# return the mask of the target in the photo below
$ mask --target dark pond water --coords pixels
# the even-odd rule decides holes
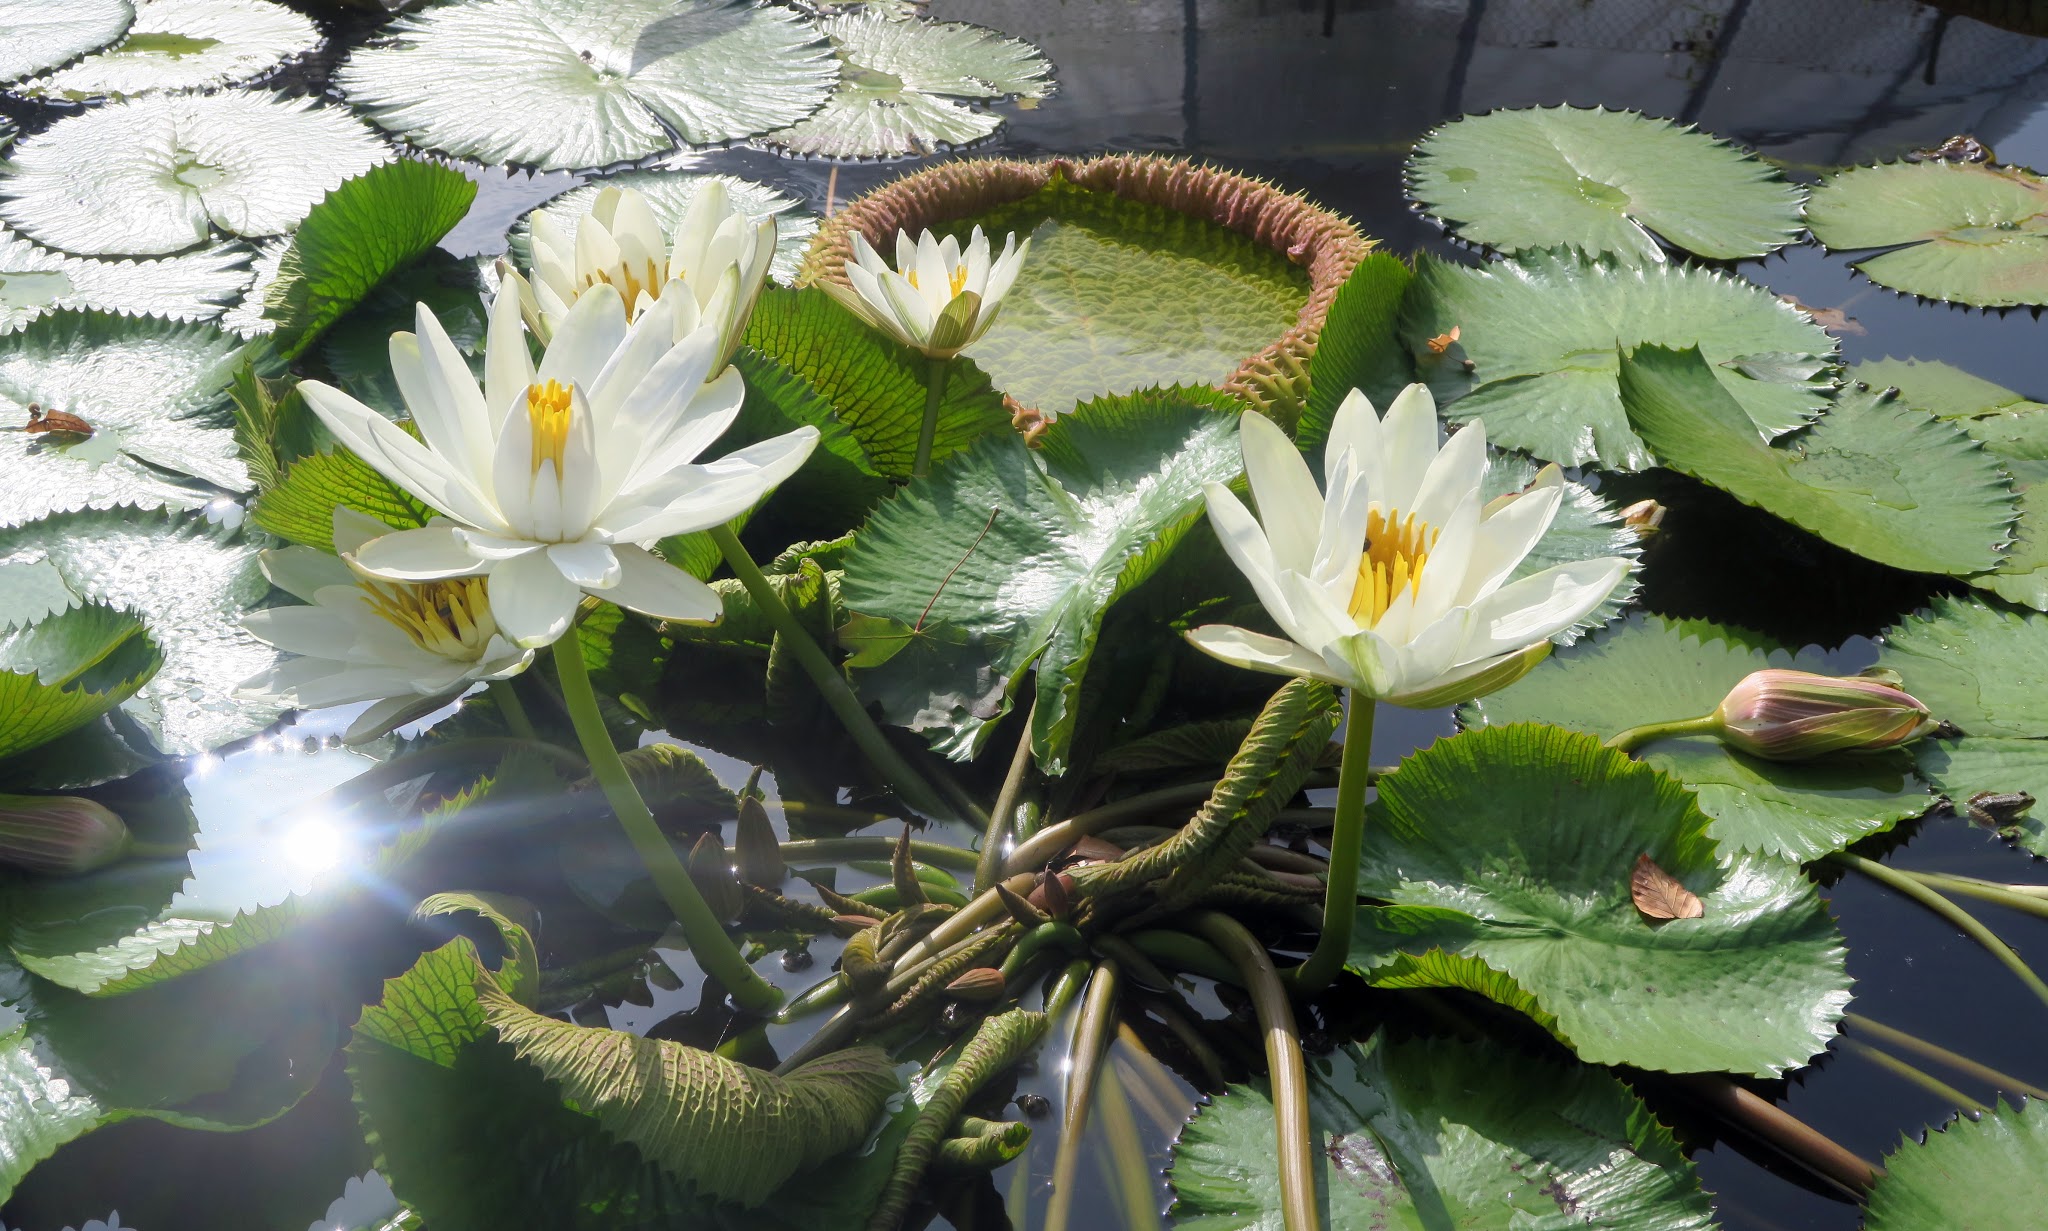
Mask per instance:
[[[1201,0],[933,0],[932,15],[977,21],[1039,44],[1056,65],[1059,93],[1031,109],[1005,108],[1010,123],[979,154],[1019,155],[1148,149],[1196,156],[1269,177],[1350,215],[1397,251],[1453,248],[1404,205],[1400,170],[1409,145],[1435,123],[1463,113],[1564,101],[1675,116],[1754,147],[1800,178],[1972,133],[2008,162],[2048,167],[2048,41],[1902,0]],[[380,1181],[342,1183],[370,1166],[339,1065],[304,1103],[272,1125],[242,1135],[211,1136],[133,1120],[67,1145],[0,1212],[8,1228],[48,1231],[120,1210],[121,1225],[145,1231],[301,1229],[342,1196],[318,1229],[363,1225],[391,1207]],[[1849,944],[1859,1013],[1957,1050],[2025,1080],[2048,1084],[2036,1003],[1984,952],[1910,904],[1858,879],[1829,890]],[[1844,670],[1869,661],[1871,634],[1925,598],[1924,590],[1849,573],[1799,543],[1777,551],[1747,545],[1739,557],[1687,549],[1700,568],[1674,576],[1652,551],[1645,593],[1654,610],[1759,625],[1787,640],[1833,646]],[[1846,358],[1937,357],[2029,395],[2048,396],[2039,321],[2025,312],[1991,315],[1917,303],[1868,284],[1839,259],[1807,246],[1739,271],[1806,304],[1847,313]],[[1952,1104],[1839,1047],[1782,1091],[1789,1110],[1869,1159],[1951,1116]],[[1857,1208],[1755,1162],[1742,1143],[1705,1139],[1695,1158],[1729,1231],[1852,1231]],[[252,749],[192,770],[191,787],[215,816],[260,816],[264,791],[317,789],[350,770],[350,755]],[[701,169],[736,172],[801,194],[814,209],[859,193],[916,163],[830,167],[736,149],[703,156]],[[1912,831],[1895,863],[2009,880],[2041,880],[2035,862],[1951,818]],[[447,245],[462,254],[495,250],[517,214],[578,181],[487,171],[476,209]],[[1186,1086],[1118,1051],[1118,1077],[1158,1166],[1189,1097]],[[1077,1227],[1159,1226],[1166,1189],[1134,1193],[1084,1165]],[[956,1226],[1002,1227],[1002,1193],[1042,1205],[1050,1142],[997,1176],[983,1199],[951,1214]],[[1375,735],[1380,763],[1450,730],[1448,716],[1388,711]],[[609,1024],[643,1030],[696,1003],[695,977],[680,991],[654,989],[652,1006],[620,1005]],[[1697,491],[1678,491],[1690,544],[1712,543],[1721,519],[1743,515]],[[2048,922],[1984,907],[1982,917],[2021,950],[2048,949]],[[277,896],[301,868],[220,869],[221,892],[250,893],[238,876],[268,877]],[[1056,1097],[1056,1072],[1028,1083]],[[1966,1093],[1988,1100],[1990,1088],[1962,1080]],[[1687,1128],[1682,1106],[1659,1105]]]

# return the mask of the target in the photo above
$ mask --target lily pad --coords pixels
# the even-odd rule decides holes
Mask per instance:
[[[1968,736],[2048,738],[2048,616],[2009,609],[1993,603],[1943,597],[1935,599],[1928,611],[1911,616],[1884,634],[1877,665],[1899,673],[1905,688],[1929,707],[1935,718],[1952,723]]]
[[[291,59],[308,54],[319,47],[322,35],[310,19],[270,0],[136,0],[133,21],[120,41],[76,62],[13,87],[17,92],[38,99],[76,101],[109,96],[123,97],[154,91],[182,91],[241,84],[265,75]]]
[[[1763,256],[1793,241],[1800,234],[1802,190],[1757,157],[1696,129],[1632,112],[1564,106],[1492,112],[1453,120],[1423,137],[1408,167],[1408,188],[1418,205],[1464,239],[1506,253],[1565,247],[1589,256],[1612,255],[1625,264],[1657,264],[1667,260],[1661,241],[1683,252],[1723,260]]]
[[[1395,1042],[1382,1032],[1311,1063],[1307,1089],[1318,1207],[1330,1228],[1457,1227],[1464,1231],[1522,1231],[1536,1227],[1608,1228],[1612,1231],[1711,1231],[1715,1218],[1693,1168],[1671,1135],[1624,1085],[1598,1069],[1535,1060],[1448,1039]],[[1210,1231],[1281,1231],[1284,1225],[1271,1096],[1263,1086],[1234,1086],[1199,1110],[1176,1141],[1170,1177],[1176,1194],[1175,1225]]]
[[[654,169],[626,172],[575,188],[554,198],[534,212],[546,214],[572,241],[579,223],[597,194],[607,187],[640,191],[665,232],[673,234],[698,191],[708,182],[721,181],[734,208],[753,217],[774,215],[777,223],[776,254],[770,266],[771,275],[784,283],[793,278],[803,252],[817,228],[817,219],[801,209],[801,201],[767,185],[732,176]],[[523,267],[531,264],[531,217],[530,213],[514,226],[509,237],[511,257]]]
[[[1857,167],[1832,176],[1814,190],[1806,208],[1810,227],[1820,242],[1832,250],[1887,249],[1855,262],[1855,268],[1882,286],[1931,299],[1994,307],[2048,303],[2048,181],[2024,168],[1934,161]]]
[[[1529,1013],[1589,1062],[1680,1072],[1718,1070],[1772,1077],[1804,1064],[1828,1044],[1851,996],[1842,940],[1813,887],[1792,864],[1775,856],[1717,851],[1707,819],[1682,783],[1580,734],[1549,726],[1517,725],[1456,735],[1413,755],[1381,781],[1364,837],[1360,891],[1393,905],[1360,913],[1348,966],[1377,987],[1462,986]],[[1645,853],[1703,901],[1703,918],[1649,922],[1637,910],[1629,890],[1634,863]]]
[[[0,218],[36,241],[78,254],[156,255],[193,248],[219,233],[253,238],[291,230],[330,189],[390,157],[388,148],[344,109],[244,90],[210,94],[154,94],[118,101],[66,118],[16,145],[12,155],[13,174],[0,183]]]
[[[1310,388],[1295,431],[1296,443],[1312,459],[1319,458],[1337,409],[1353,388],[1363,392],[1382,413],[1412,378],[1410,359],[1395,332],[1402,300],[1414,274],[1402,258],[1377,250],[1362,259],[1334,296],[1309,360]]]
[[[1631,424],[1667,467],[1693,476],[1851,552],[1903,570],[1964,576],[1998,567],[2018,509],[2007,476],[1993,457],[1957,427],[1900,404],[1891,393],[1846,389],[1811,431],[1779,446],[1766,443],[1697,349],[1680,351],[1645,345],[1622,358],[1619,387]]]
[[[2048,741],[2005,737],[1970,737],[1957,740],[1927,740],[1915,747],[1918,772],[1961,811],[1973,797],[1983,793],[2004,794],[2021,793],[2048,800]],[[2000,828],[2001,835],[2035,856],[2048,860],[2048,817],[2030,811]]]
[[[2023,1231],[2037,1220],[2039,1210],[2048,1202],[2048,1113],[2038,1103],[2008,1104],[2002,1100],[1987,1114],[1977,1117],[1959,1116],[1918,1143],[1907,1140],[1885,1156],[1882,1171],[1868,1195],[1865,1231],[1943,1231],[1965,1227],[1987,1231]]]
[[[1513,685],[1461,707],[1459,717],[1468,728],[1538,721],[1608,738],[1634,726],[1706,715],[1750,671],[1784,667],[1830,674],[1823,657],[1813,650],[1791,653],[1753,634],[1700,621],[1674,621],[1639,613],[1617,626],[1555,654]],[[1639,750],[1638,759],[1693,788],[1699,808],[1710,820],[1709,835],[1724,848],[1773,854],[1804,863],[1927,811],[1931,801],[1905,754],[1841,755],[1804,762],[1769,762],[1732,751],[1707,734],[1655,741]]]
[[[24,628],[0,629],[0,759],[34,748],[88,723],[132,695],[160,667],[163,658],[135,616],[103,605],[92,604],[65,610]]]
[[[1219,384],[1230,377],[1246,357],[1273,343],[1295,324],[1308,298],[1308,278],[1286,256],[1218,224],[1167,208],[1083,188],[1056,176],[1046,188],[1012,204],[949,225],[961,236],[980,224],[999,248],[1005,233],[1031,236],[1031,252],[989,332],[964,352],[987,371],[999,389],[1022,404],[1058,414],[1090,399],[1157,386]]]
[[[1042,98],[1051,91],[1050,64],[1031,45],[967,23],[902,20],[873,10],[827,18],[820,23],[840,62],[840,83],[824,107],[806,120],[763,137],[761,142],[793,153],[839,159],[932,154],[942,147],[963,145],[990,136],[1002,124],[1001,116],[967,107],[953,99]]]
[[[888,623],[867,633],[879,665],[858,674],[860,685],[891,721],[925,733],[945,754],[964,761],[977,754],[1031,667],[1038,671],[1032,742],[1037,761],[1050,773],[1062,772],[1075,719],[1075,701],[1108,606],[1157,570],[1202,515],[1202,484],[1233,479],[1241,472],[1234,402],[1213,390],[1170,389],[1092,402],[1052,424],[1035,450],[1011,432],[988,436],[885,504],[869,519],[848,555],[840,594],[850,610]]]
[[[0,45],[0,82],[9,82],[63,64],[115,41],[128,27],[136,12],[132,0],[85,0],[56,4],[43,0],[0,0],[0,25],[9,35]]]
[[[123,706],[168,756],[199,753],[262,729],[278,716],[278,706],[232,696],[233,686],[274,664],[277,652],[240,629],[239,617],[269,594],[270,586],[256,562],[257,546],[235,540],[195,514],[176,516],[120,507],[60,514],[26,526],[0,530],[0,589],[5,589],[11,568],[45,562],[54,567],[78,600],[104,604],[136,612],[164,653],[164,667]]]
[[[88,438],[65,432],[28,433],[18,430],[0,433],[0,464],[9,478],[0,488],[0,526],[19,525],[54,512],[115,506],[193,508],[252,485],[224,412],[226,391],[242,358],[240,341],[210,326],[69,312],[49,316],[14,334],[0,336],[0,423],[17,430],[29,421],[29,403],[75,415],[95,429]]]
[[[188,320],[215,318],[250,283],[249,250],[238,244],[214,245],[194,252],[157,260],[121,261],[77,257],[40,246],[0,224],[0,334],[11,332],[55,310],[80,309]]]
[[[421,146],[490,163],[513,163],[547,169],[600,167],[672,149],[677,139],[698,146],[741,139],[797,122],[827,101],[838,69],[815,25],[789,8],[734,0],[487,0],[481,3],[441,3],[393,23],[390,39],[355,51],[335,76],[344,93],[375,122]]]
[[[1567,465],[1594,464],[1606,469],[1637,470],[1658,464],[1655,455],[1631,427],[1617,387],[1621,354],[1644,345],[1701,348],[1720,384],[1763,436],[1772,437],[1802,426],[1826,406],[1837,345],[1811,319],[1747,281],[1697,267],[1666,265],[1634,269],[1541,255],[1469,269],[1422,255],[1401,312],[1401,335],[1449,421],[1484,418],[1490,442]],[[1810,361],[1813,378],[1769,378],[1776,368],[1740,365],[1745,358],[1789,356]],[[1459,337],[1438,354],[1426,344],[1456,328]]]

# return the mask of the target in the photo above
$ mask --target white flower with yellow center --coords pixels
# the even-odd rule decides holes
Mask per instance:
[[[1006,236],[1002,253],[991,262],[988,240],[976,226],[964,251],[956,238],[937,239],[928,229],[914,242],[907,231],[898,231],[896,268],[891,269],[861,234],[853,235],[854,259],[843,266],[848,285],[826,281],[825,291],[873,327],[933,358],[949,358],[981,337],[994,322],[1002,302],[1019,274],[1030,246],[1028,237],[1020,246],[1014,234]]]
[[[444,705],[474,683],[506,678],[526,669],[535,654],[513,644],[497,629],[485,577],[414,583],[383,581],[351,568],[348,556],[391,528],[360,513],[337,506],[333,523],[337,555],[304,546],[267,550],[259,558],[269,580],[307,605],[269,608],[244,616],[243,627],[260,639],[296,656],[243,683],[241,690],[305,709],[375,701],[350,727],[345,738],[351,743],[373,738]]]
[[[707,325],[674,342],[675,297],[663,298],[629,325],[617,290],[602,284],[579,297],[535,368],[514,291],[503,287],[491,307],[482,388],[432,312],[419,306],[416,333],[392,335],[392,368],[420,439],[338,389],[310,379],[299,386],[317,416],[363,460],[447,519],[380,537],[355,552],[356,563],[370,574],[393,580],[428,581],[487,574],[496,623],[517,644],[535,648],[566,632],[583,593],[662,619],[710,623],[722,614],[716,592],[646,549],[662,538],[722,525],[748,509],[802,465],[819,437],[809,425],[706,463],[693,460],[734,422],[746,392],[735,368],[707,380],[719,360],[720,334]]]
[[[1561,504],[1562,476],[1552,465],[1526,491],[1487,503],[1480,491],[1487,461],[1483,426],[1476,420],[1441,445],[1434,401],[1425,386],[1409,385],[1381,419],[1361,392],[1352,391],[1334,418],[1325,453],[1326,495],[1291,441],[1266,417],[1248,412],[1242,419],[1241,444],[1258,518],[1221,483],[1206,487],[1209,520],[1286,639],[1225,625],[1200,626],[1187,634],[1192,644],[1221,660],[1256,670],[1320,679],[1399,705],[1427,709],[1470,699],[1509,684],[1547,655],[1551,639],[1594,611],[1622,581],[1628,562],[1614,557],[1562,564],[1514,581],[1508,580],[1546,531]]]
[[[692,198],[670,244],[648,200],[637,189],[602,188],[570,233],[542,210],[531,214],[531,280],[501,264],[502,275],[518,292],[522,312],[532,332],[546,344],[582,295],[597,285],[617,290],[629,320],[637,320],[657,302],[672,300],[677,339],[707,324],[715,327],[721,340],[716,370],[722,369],[737,348],[776,252],[776,224],[772,215],[754,219],[734,206],[724,183],[712,178]]]

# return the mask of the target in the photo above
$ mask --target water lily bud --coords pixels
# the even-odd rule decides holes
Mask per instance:
[[[1904,744],[1938,729],[1926,706],[1905,691],[1871,677],[1832,677],[1788,669],[1767,669],[1750,673],[1729,692],[1714,713],[1721,741],[1735,749],[1762,758],[1781,761],[1802,760],[1837,751],[1884,749]]]
[[[0,795],[0,863],[48,875],[79,875],[99,869],[125,856],[130,846],[130,833],[120,817],[100,804],[76,796]]]
[[[954,999],[975,1002],[990,1002],[1001,998],[1006,988],[1006,979],[999,970],[992,968],[976,968],[962,974],[946,985],[946,994]]]

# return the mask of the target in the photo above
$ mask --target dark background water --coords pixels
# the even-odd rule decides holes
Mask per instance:
[[[1754,148],[1801,179],[1843,164],[1888,159],[1966,132],[1993,146],[2002,162],[2048,167],[2048,41],[1905,0],[1348,0],[934,0],[932,16],[980,22],[1039,45],[1054,63],[1059,92],[1030,109],[1002,107],[1010,123],[976,153],[1019,157],[1122,149],[1187,154],[1268,177],[1353,217],[1395,251],[1455,249],[1406,206],[1400,177],[1408,148],[1434,124],[1463,113],[1558,102],[1635,109],[1688,121]],[[47,1231],[121,1210],[123,1225],[150,1231],[254,1227],[299,1231],[368,1163],[338,1064],[308,1100],[270,1127],[223,1137],[138,1121],[106,1128],[60,1150],[0,1212],[8,1227]],[[1924,590],[1889,577],[1864,577],[1695,493],[1666,528],[1669,540],[1724,549],[1652,552],[1646,599],[1658,610],[1766,625],[1785,640],[1843,646],[1835,661],[1848,670],[1868,662],[1872,634],[1924,599]],[[1915,906],[1854,878],[1827,891],[1849,943],[1857,1012],[1921,1035],[2032,1082],[2048,1084],[2040,1005],[1981,950]],[[1849,361],[1892,355],[1942,359],[2032,396],[2048,394],[2039,321],[2030,313],[1983,314],[1904,299],[1858,278],[1843,259],[1806,246],[1737,271],[1812,306],[1844,309],[1855,325],[1840,338]],[[1788,1109],[1870,1160],[1954,1114],[1950,1104],[1852,1054],[1829,1054],[1784,1089]],[[1775,1174],[1729,1143],[1709,1143],[1695,1158],[1728,1231],[1852,1231],[1858,1209]],[[777,184],[823,209],[921,162],[840,166],[732,149],[689,158],[692,169],[728,171]],[[1894,863],[2012,880],[2044,880],[2039,863],[1951,818],[1936,818],[1915,830]],[[578,180],[476,168],[485,191],[447,246],[463,254],[494,251],[517,214]],[[1377,732],[1375,761],[1386,761],[1449,730],[1447,715],[1387,711]],[[1083,1168],[1077,1227],[1125,1226],[1107,1173]],[[1984,907],[1979,915],[2023,952],[2048,950],[2048,922]],[[380,1207],[374,1181],[334,1211],[345,1227]],[[1141,1126],[1180,1111],[1130,1084]],[[624,1012],[618,1024],[643,1028],[668,1010]],[[1041,1183],[1051,1150],[1037,1149],[1025,1161]],[[1148,1132],[1155,1162],[1164,1164],[1168,1132]],[[293,83],[319,88],[319,63]],[[33,128],[49,116],[7,107]],[[1957,1079],[1970,1095],[1989,1100],[1988,1087]]]

